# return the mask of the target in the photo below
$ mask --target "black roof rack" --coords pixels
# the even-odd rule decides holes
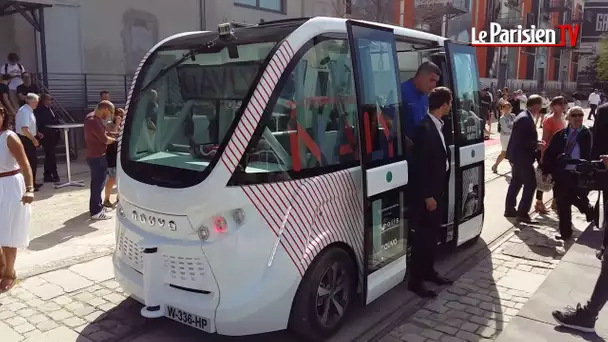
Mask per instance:
[[[254,27],[258,25],[256,24],[252,24],[239,22],[235,22],[231,21],[230,24],[233,28],[239,28]]]
[[[263,19],[261,19],[258,25],[262,26],[271,25],[278,25],[286,23],[290,23],[305,22],[311,19],[311,17],[302,17],[298,18],[292,18],[282,19],[278,20],[266,21]]]

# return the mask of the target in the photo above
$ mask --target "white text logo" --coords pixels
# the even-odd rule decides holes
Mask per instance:
[[[537,28],[532,24],[529,29],[524,29],[519,24],[516,29],[503,29],[499,23],[490,23],[490,30],[477,32],[476,28],[472,28],[472,46],[493,46],[522,47],[575,47],[579,36],[580,28],[579,24],[566,24],[560,25],[555,29],[545,29]]]

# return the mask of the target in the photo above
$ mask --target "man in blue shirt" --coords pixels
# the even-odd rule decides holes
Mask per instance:
[[[441,73],[440,68],[432,62],[426,61],[420,65],[414,77],[402,83],[401,88],[404,113],[402,123],[403,130],[409,142],[416,126],[418,125],[427,114],[428,110],[428,93],[437,86]]]

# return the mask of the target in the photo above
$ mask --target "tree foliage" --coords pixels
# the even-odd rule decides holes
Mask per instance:
[[[595,68],[597,75],[597,79],[603,81],[608,81],[608,37],[603,37],[600,41],[600,48],[597,56],[595,60],[591,64],[595,64]]]
[[[394,0],[335,0],[333,2],[337,15],[338,16],[370,21],[394,24],[395,19],[394,6]]]

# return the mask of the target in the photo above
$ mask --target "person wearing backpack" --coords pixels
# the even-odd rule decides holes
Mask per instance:
[[[7,57],[8,62],[1,66],[0,67],[0,75],[8,75],[10,80],[8,84],[9,90],[9,96],[14,108],[16,109],[20,107],[20,101],[17,93],[17,89],[23,82],[22,77],[26,70],[20,63],[20,58],[16,53],[10,52]]]
[[[32,75],[28,72],[24,72],[22,75],[22,79],[23,83],[17,87],[17,94],[19,101],[20,106],[26,105],[26,99],[28,94],[32,93],[40,95],[41,94],[40,90],[36,84],[32,79]]]

